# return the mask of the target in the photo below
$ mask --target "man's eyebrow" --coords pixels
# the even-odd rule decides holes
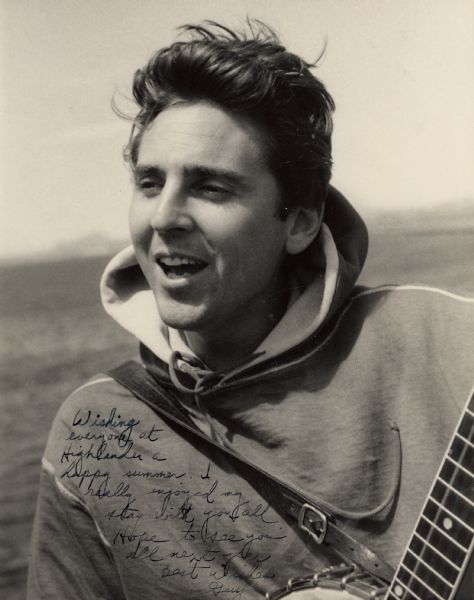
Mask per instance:
[[[149,177],[158,176],[163,176],[163,170],[157,166],[145,165],[134,165],[132,169],[133,175],[135,179],[140,177],[144,177],[151,176]]]
[[[233,170],[216,167],[210,167],[202,165],[194,165],[184,170],[192,175],[194,174],[203,177],[225,179],[233,183],[240,185],[245,185],[247,181],[247,177],[244,175]]]

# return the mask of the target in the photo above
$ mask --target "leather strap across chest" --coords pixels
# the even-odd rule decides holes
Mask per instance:
[[[343,531],[337,524],[335,516],[328,510],[323,501],[310,498],[283,481],[260,468],[232,450],[211,439],[198,428],[181,405],[169,390],[165,390],[142,365],[135,361],[128,361],[107,373],[164,418],[178,425],[183,434],[194,439],[199,439],[216,448],[227,457],[239,473],[278,513],[291,522],[297,522],[301,530],[305,531],[317,544],[329,546],[337,552],[346,560],[356,564],[365,571],[382,580],[388,582],[393,578],[394,570],[391,566],[376,556],[374,552]]]

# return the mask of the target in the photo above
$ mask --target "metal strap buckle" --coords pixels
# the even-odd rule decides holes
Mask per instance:
[[[314,588],[313,575],[308,575],[306,576],[298,577],[294,577],[288,580],[287,585],[287,591],[299,591],[307,589]]]
[[[298,520],[298,524],[301,529],[309,534],[316,543],[320,544],[324,541],[327,530],[327,516],[322,512],[306,502],[301,508]],[[307,519],[312,527],[310,528],[304,523]],[[310,516],[307,516],[309,512]]]

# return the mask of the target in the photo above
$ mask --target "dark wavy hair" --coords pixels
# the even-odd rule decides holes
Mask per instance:
[[[177,100],[194,101],[203,100],[212,102],[226,110],[244,117],[263,131],[267,142],[269,166],[278,181],[282,197],[281,217],[285,217],[287,211],[296,206],[312,207],[322,212],[331,174],[331,146],[333,99],[324,86],[310,71],[320,59],[311,64],[285,49],[274,32],[260,21],[248,20],[248,33],[237,33],[218,23],[206,20],[205,25],[185,25],[180,28],[189,34],[189,39],[177,42],[156,52],[145,67],[135,73],[133,88],[134,97],[139,107],[125,155],[132,165],[136,165],[141,138],[146,129],[162,110]]]

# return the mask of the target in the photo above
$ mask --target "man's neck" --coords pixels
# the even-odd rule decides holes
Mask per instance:
[[[218,371],[225,371],[244,363],[252,354],[280,320],[286,311],[289,298],[289,289],[285,292],[276,294],[272,297],[254,303],[245,314],[245,319],[239,318],[231,319],[223,326],[216,330],[203,332],[186,332],[185,336],[188,345],[195,354],[204,361],[209,368]]]

